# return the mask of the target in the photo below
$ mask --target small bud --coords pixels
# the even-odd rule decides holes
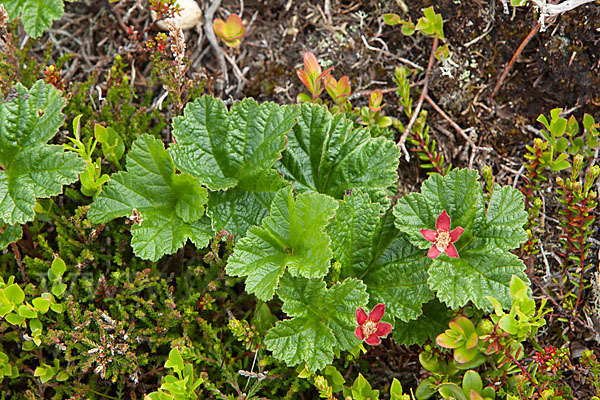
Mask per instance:
[[[572,170],[572,175],[578,175],[582,168],[584,159],[583,155],[579,154],[578,154],[574,157],[573,161]]]
[[[492,176],[492,170],[491,166],[487,165],[486,165],[483,167],[482,174],[487,180],[487,178]]]
[[[385,105],[386,104],[381,104],[383,98],[383,94],[381,90],[379,89],[378,89],[371,92],[369,100],[369,108],[372,112],[376,112],[381,111],[381,110]]]
[[[478,329],[477,329],[479,336],[489,335],[493,330],[494,326],[494,325],[490,320],[481,320],[479,324],[478,325]]]

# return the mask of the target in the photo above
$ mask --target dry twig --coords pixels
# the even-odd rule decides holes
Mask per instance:
[[[490,96],[490,99],[494,97],[506,78],[512,67],[524,49],[531,40],[540,29],[541,25],[538,21],[532,29],[519,46],[513,55],[513,56],[503,71]]]
[[[220,69],[223,75],[225,86],[227,86],[229,82],[229,78],[227,68],[223,51],[219,45],[213,30],[213,23],[214,15],[219,6],[220,6],[221,0],[214,0],[207,4],[207,9],[205,10],[205,14],[204,29],[205,35],[211,46],[218,61]]]
[[[424,80],[423,89],[416,106],[415,110],[414,110],[410,120],[398,142],[398,145],[403,152],[405,156],[406,162],[410,161],[410,156],[408,151],[405,145],[406,140],[420,112],[424,99],[427,94],[429,77],[430,73],[435,62],[435,55],[438,45],[438,39],[439,38],[435,37],[433,43],[432,48],[429,59],[428,66],[426,71]]]

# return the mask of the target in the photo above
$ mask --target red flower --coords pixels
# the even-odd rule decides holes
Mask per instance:
[[[445,210],[438,216],[436,223],[436,230],[422,229],[420,231],[423,237],[434,244],[428,251],[427,256],[433,259],[439,256],[440,254],[445,253],[450,257],[455,258],[459,257],[458,253],[453,243],[457,241],[465,230],[461,227],[458,227],[451,231],[450,232],[451,220]]]
[[[378,303],[373,309],[368,316],[364,310],[360,307],[355,311],[356,319],[358,326],[355,331],[355,334],[358,339],[366,341],[367,344],[372,345],[379,345],[381,342],[380,337],[386,337],[391,331],[393,326],[389,323],[379,322],[381,319],[385,311],[385,305],[382,303]]]

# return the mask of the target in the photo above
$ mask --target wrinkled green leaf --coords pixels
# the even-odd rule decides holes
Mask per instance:
[[[22,230],[21,225],[17,224],[18,225],[12,225],[4,224],[0,219],[0,250],[5,249],[8,245],[17,241],[22,238]]]
[[[281,106],[271,103],[259,104],[250,98],[234,104],[229,112],[221,100],[208,96],[204,96],[185,106],[183,116],[175,118],[173,125],[173,132],[176,142],[170,150],[178,167],[196,177],[212,191],[230,189],[225,192],[216,192],[211,194],[208,213],[213,218],[213,229],[218,230],[225,229],[237,237],[244,235],[249,227],[260,224],[261,220],[267,215],[275,192],[287,184],[271,168],[280,157],[286,143],[286,134],[294,125],[298,110],[293,106]]]
[[[423,249],[428,249],[432,244],[424,238],[420,232],[421,229],[435,229],[437,216],[445,210],[451,218],[451,230],[460,225],[466,231],[483,217],[482,189],[478,181],[479,176],[476,171],[464,169],[455,169],[444,177],[438,174],[433,175],[424,182],[421,189],[421,193],[411,193],[400,198],[393,210],[396,227],[401,231],[408,234],[411,241],[417,246]],[[456,244],[460,254],[459,246],[464,240],[463,235]]]
[[[509,287],[512,275],[516,275],[528,282],[527,278],[523,272],[525,267],[523,263],[516,255],[497,249],[480,248],[476,249],[459,250],[460,258],[439,257],[434,260],[429,270],[429,277],[428,282],[431,289],[437,292],[437,296],[451,308],[456,309],[472,301],[478,308],[489,311],[493,310],[491,305],[485,296],[492,296],[498,300],[504,308],[510,308],[511,301],[509,293]]]
[[[212,190],[226,189],[234,186],[240,181],[260,174],[275,163],[285,145],[285,134],[294,124],[293,120],[297,112],[294,108],[279,106],[272,103],[259,104],[250,98],[235,104],[229,113],[221,100],[210,96],[204,96],[185,106],[184,115],[175,119],[173,125],[176,144],[171,147],[171,152],[178,167],[199,178],[202,183]]]
[[[381,208],[377,203],[371,203],[368,195],[356,189],[341,202],[334,219],[328,227],[328,232],[332,240],[335,259],[342,264],[341,278],[348,277],[355,277],[363,280],[370,296],[370,304],[374,305],[381,302],[386,304],[386,313],[404,321],[417,318],[421,313],[421,305],[432,298],[433,294],[427,285],[427,268],[431,261],[425,256],[426,252],[412,245],[405,234],[399,232],[394,226],[391,212],[380,218]]]
[[[429,7],[424,10],[424,16],[419,19],[415,29],[423,32],[427,34],[436,36],[441,39],[444,40],[443,25],[443,21],[441,16],[435,12],[433,7]]]
[[[395,143],[382,137],[371,138],[368,129],[353,129],[353,122],[340,114],[332,115],[325,107],[312,104],[299,104],[301,113],[295,126],[288,134],[288,144],[282,158],[276,166],[294,186],[298,192],[313,191],[329,195],[340,200],[347,190],[360,189],[369,194],[373,200],[379,201],[387,197],[386,189],[397,181],[396,169],[398,165],[400,153]]]
[[[132,215],[134,209],[141,213],[143,220],[140,225],[134,223],[131,229],[132,235],[131,245],[136,255],[144,259],[155,261],[165,254],[175,253],[189,238],[198,248],[206,246],[212,235],[209,219],[203,216],[208,194],[197,179],[186,173],[176,174],[174,165],[170,155],[159,140],[149,135],[142,135],[133,144],[127,156],[127,170],[112,175],[111,180],[91,206],[88,216],[93,223],[104,223],[115,218]]]
[[[508,187],[496,187],[486,213],[483,202],[483,193],[476,171],[455,169],[445,176],[433,175],[422,184],[421,193],[413,193],[402,197],[394,208],[395,224],[399,230],[408,234],[411,242],[422,249],[429,249],[433,244],[423,238],[420,229],[435,229],[437,216],[445,209],[451,219],[451,230],[459,226],[465,229],[459,240],[454,244],[458,251],[459,259],[453,259],[444,254],[430,261],[428,284],[431,289],[437,292],[437,296],[455,310],[471,300],[478,307],[487,310],[491,307],[485,296],[494,296],[505,307],[510,306],[509,285],[512,273],[525,279],[524,264],[507,250],[518,247],[527,238],[522,226],[527,218],[524,208],[523,196],[517,191]]]
[[[41,36],[43,32],[51,27],[53,21],[61,18],[64,12],[64,4],[62,0],[3,0],[2,3],[5,7],[11,19],[11,20],[19,16],[21,17],[25,30],[30,37],[37,38]]]
[[[281,285],[277,291],[278,295],[283,302],[282,310],[292,318],[277,322],[276,326],[267,333],[265,340],[268,349],[272,351],[275,357],[285,362],[289,366],[306,363],[309,369],[313,371],[324,367],[332,362],[334,354],[334,349],[349,350],[357,346],[360,342],[353,333],[356,327],[355,312],[357,308],[366,304],[368,297],[363,283],[355,279],[348,279],[339,284],[327,289],[324,281],[315,279],[311,280],[300,277],[293,277],[287,272],[281,279]]]
[[[394,325],[393,336],[395,342],[409,346],[415,344],[423,345],[426,340],[435,338],[446,329],[451,319],[448,315],[449,309],[437,299],[433,299],[422,306],[422,313],[417,319],[406,322],[396,321]]]
[[[65,152],[61,146],[45,144],[57,133],[65,118],[61,111],[65,104],[60,91],[40,80],[29,90],[19,83],[15,85],[10,100],[0,102],[0,167],[0,200],[0,218],[9,225],[23,224],[34,219],[35,213],[36,198],[48,198],[62,193],[62,186],[76,181],[86,164],[75,153]]]
[[[528,215],[524,207],[524,200],[521,192],[508,186],[502,187],[496,184],[488,206],[485,222],[477,232],[476,236],[490,241],[500,248],[507,249],[511,249],[519,247],[523,242],[527,240],[527,234],[523,227],[527,221]]]
[[[286,267],[292,275],[310,278],[323,277],[328,271],[332,255],[329,237],[324,231],[328,221],[332,217],[337,206],[336,202],[328,196],[315,193],[304,193],[294,199],[292,188],[288,187],[280,190],[276,195],[271,205],[271,215],[263,220],[262,226],[257,226],[250,229],[247,236],[238,242],[226,268],[229,275],[246,277],[246,290],[262,300],[270,300]]]
[[[224,229],[233,234],[236,239],[245,234],[250,227],[257,225],[269,214],[269,209],[277,191],[288,185],[275,170],[266,170],[263,174],[252,179],[242,181],[236,187],[223,191],[212,192],[209,198],[208,213],[212,219],[215,230]]]

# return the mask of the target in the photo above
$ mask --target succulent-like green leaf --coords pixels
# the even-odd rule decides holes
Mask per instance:
[[[140,225],[134,224],[132,228],[132,246],[135,254],[144,259],[157,260],[163,255],[174,253],[189,239],[198,247],[205,247],[212,235],[209,219],[203,216],[208,194],[197,179],[186,173],[176,174],[174,163],[161,141],[149,135],[142,135],[132,144],[132,148],[127,156],[126,170],[112,175],[110,181],[91,206],[88,216],[93,223],[104,223],[115,218],[132,215],[134,209],[141,213],[143,220]]]
[[[317,279],[307,279],[300,277],[293,277],[287,272],[281,279],[281,285],[276,292],[283,302],[283,310],[291,319],[279,321],[274,328],[270,329],[265,338],[265,342],[269,350],[273,351],[275,357],[284,361],[290,367],[304,362],[313,371],[324,367],[332,362],[335,348],[342,351],[351,349],[359,345],[359,340],[353,335],[356,327],[355,312],[357,308],[365,305],[368,299],[365,286],[360,280],[352,279],[347,279],[327,290],[324,280]]]
[[[288,144],[281,160],[277,163],[276,168],[285,174],[286,179],[292,182],[297,192],[314,191],[329,195],[340,200],[346,191],[353,189],[360,189],[369,194],[373,200],[380,200],[386,196],[385,189],[397,181],[396,169],[399,161],[400,152],[395,143],[382,137],[372,139],[367,129],[352,129],[353,123],[341,114],[333,115],[323,106],[305,103],[298,106],[301,111],[298,122],[288,134]]]
[[[393,218],[390,212],[381,217],[381,207],[376,203],[371,203],[367,194],[359,190],[355,190],[341,201],[335,218],[327,228],[332,241],[335,259],[342,264],[341,277],[355,277],[363,280],[370,296],[370,304],[385,303],[388,314],[405,321],[417,318],[421,313],[421,305],[432,298],[433,294],[427,285],[427,269],[431,261],[426,256],[426,251],[412,245],[405,234],[401,233],[394,227]]]
[[[64,120],[61,110],[66,103],[59,90],[39,80],[28,90],[18,82],[13,88],[13,92],[6,101],[0,101],[0,218],[9,225],[20,224],[33,220],[35,216],[34,208],[36,204],[36,198],[46,198],[60,194],[63,185],[75,182],[82,171],[86,163],[73,152],[65,152],[61,146],[46,144],[57,132]]]
[[[428,339],[433,339],[446,329],[451,319],[448,315],[449,308],[436,298],[422,305],[422,313],[417,319],[406,322],[398,321],[394,324],[393,337],[395,342],[409,346],[415,344],[422,345]]]
[[[3,0],[2,3],[5,7],[11,19],[21,16],[24,28],[28,35],[34,38],[40,37],[44,31],[50,28],[53,21],[59,19],[64,14],[64,5],[62,0]]]
[[[249,227],[260,224],[261,220],[267,215],[275,192],[284,186],[286,182],[270,168],[280,157],[286,143],[286,132],[290,130],[294,124],[299,111],[293,106],[280,106],[273,103],[259,104],[250,98],[234,104],[229,112],[221,100],[210,96],[204,96],[185,106],[183,116],[175,118],[173,125],[173,132],[176,142],[170,149],[176,165],[184,171],[199,178],[202,184],[214,191],[228,189],[226,192],[217,192],[211,195],[208,212],[213,221],[213,229],[218,230],[225,229],[237,237],[244,235]]]
[[[337,207],[335,200],[328,196],[315,193],[304,193],[294,199],[292,187],[287,187],[278,191],[271,205],[271,215],[263,220],[262,226],[257,226],[250,229],[247,236],[241,239],[237,244],[226,268],[227,274],[246,277],[246,290],[263,300],[270,300],[286,267],[293,276],[303,276],[309,278],[323,277],[328,271],[332,255],[329,237],[324,231],[328,221],[332,218]]]
[[[523,272],[525,267],[522,261],[514,254],[497,248],[482,247],[474,249],[459,250],[460,258],[439,257],[434,260],[429,270],[429,277],[428,282],[431,289],[437,292],[437,297],[446,303],[450,308],[457,309],[471,301],[480,309],[491,311],[492,306],[485,296],[492,296],[498,300],[504,308],[510,308],[511,303],[509,288],[512,275],[515,275],[528,282],[527,278]]]
[[[402,197],[394,208],[395,224],[399,230],[408,234],[412,243],[423,249],[431,247],[432,243],[426,240],[420,232],[421,229],[435,229],[437,218],[444,209],[451,218],[451,229],[461,226],[465,231],[454,245],[458,251],[459,258],[451,258],[444,254],[430,261],[428,284],[431,289],[437,291],[437,296],[452,308],[458,308],[471,301],[478,307],[487,310],[491,307],[485,296],[494,296],[505,307],[510,305],[509,286],[512,273],[526,279],[523,273],[524,264],[507,250],[518,247],[527,238],[523,226],[527,219],[522,194],[512,188],[496,186],[486,213],[483,201],[482,188],[478,181],[479,176],[476,171],[455,169],[445,176],[433,175],[423,183],[421,193],[413,193]]]

